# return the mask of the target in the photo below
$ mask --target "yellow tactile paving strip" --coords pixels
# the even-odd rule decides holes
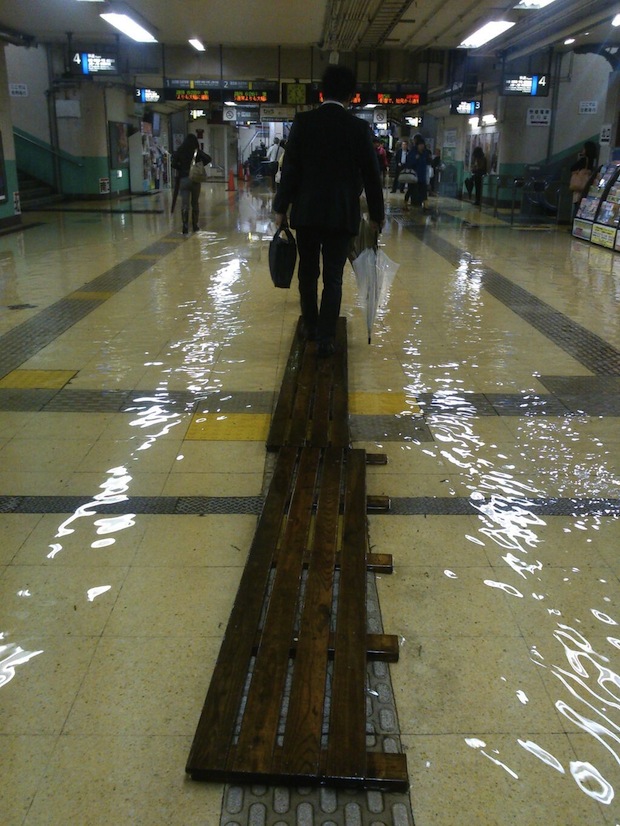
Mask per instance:
[[[76,371],[52,370],[15,370],[8,374],[0,380],[0,388],[25,389],[57,389],[61,388],[65,385],[76,375]]]
[[[265,441],[267,437],[271,418],[270,414],[257,414],[235,413],[228,414],[214,413],[200,413],[193,416],[186,435],[186,439],[191,440],[229,441]]]
[[[349,413],[357,415],[394,415],[401,414],[420,415],[421,411],[416,399],[403,393],[366,393],[358,392],[349,394]]]

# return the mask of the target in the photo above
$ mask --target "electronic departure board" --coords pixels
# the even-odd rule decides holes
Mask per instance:
[[[376,101],[372,101],[380,105],[407,105],[416,106],[421,104],[421,97],[420,93],[395,93],[378,91],[376,94]]]

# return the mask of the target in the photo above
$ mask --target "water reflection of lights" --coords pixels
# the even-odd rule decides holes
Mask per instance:
[[[108,592],[112,586],[108,585],[104,586],[100,586],[88,589],[87,594],[87,600],[92,603],[96,598],[104,593]]]
[[[551,641],[561,646],[563,659],[544,657],[539,648],[548,646],[548,639],[542,638],[540,645],[530,645],[530,661],[557,678],[570,698],[556,696],[554,708],[574,726],[597,741],[620,766],[620,675],[613,669],[608,655],[620,648],[620,640],[614,636],[603,637],[611,648],[606,652],[597,651],[585,635],[563,622],[565,614],[573,617],[573,610],[564,611],[561,592],[553,592],[544,563],[544,550],[546,522],[538,512],[538,500],[550,498],[544,488],[518,472],[514,464],[495,445],[486,445],[476,431],[476,412],[465,394],[451,387],[448,378],[438,382],[444,388],[436,392],[427,414],[427,422],[440,446],[439,456],[457,470],[469,494],[469,502],[478,515],[479,527],[475,536],[467,535],[466,540],[486,547],[490,542],[499,549],[499,557],[520,584],[493,578],[484,579],[482,584],[514,597],[514,612],[527,611],[530,616],[538,605],[542,611],[539,633],[550,632]],[[602,496],[617,488],[618,480],[605,463],[606,453],[600,440],[591,438],[592,449],[584,452],[581,435],[575,428],[575,420],[550,421],[541,416],[525,420],[518,444],[523,458],[539,468],[543,461],[548,462],[547,476],[562,491],[570,484],[572,496]],[[531,740],[519,739],[518,744],[551,768],[572,778],[582,792],[602,804],[609,805],[614,798],[614,787],[593,761],[573,760],[563,765],[555,756]],[[466,738],[466,743],[517,779],[517,774],[508,766],[509,760],[477,738]],[[619,622],[600,606],[582,608],[606,630],[615,627]],[[584,532],[600,530],[602,514],[587,518],[575,514],[572,529]],[[580,568],[571,567],[562,581],[570,586],[574,577],[584,575]],[[522,583],[536,579],[536,587],[529,595]],[[524,705],[530,701],[517,689],[516,698]],[[451,571],[443,571],[448,579],[457,579]],[[581,446],[578,460],[572,445]],[[459,368],[455,365],[445,365],[448,372]],[[602,595],[601,602],[609,602],[609,597]],[[489,448],[495,449],[495,459]]]
[[[31,651],[27,651],[15,644],[9,643],[10,644],[0,645],[0,677],[0,688],[12,680],[15,675],[15,670],[17,666],[27,663],[30,659],[44,652],[43,650]],[[4,635],[0,635],[1,640]]]

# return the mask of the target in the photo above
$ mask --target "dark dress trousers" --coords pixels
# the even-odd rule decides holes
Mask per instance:
[[[369,126],[337,103],[327,102],[315,110],[297,114],[291,128],[284,155],[281,180],[272,206],[275,212],[286,213],[291,205],[290,224],[296,231],[299,256],[299,283],[301,311],[307,331],[316,334],[319,342],[329,341],[333,338],[340,309],[343,271],[352,236],[357,235],[361,216],[360,197],[364,188],[370,218],[381,225],[385,216],[381,176]],[[323,289],[319,312],[317,303],[317,285],[320,272],[321,251],[323,258]]]

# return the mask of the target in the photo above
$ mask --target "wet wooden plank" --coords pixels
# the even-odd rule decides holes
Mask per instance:
[[[379,790],[387,792],[406,792],[409,787],[406,759],[404,754],[373,752],[366,752],[367,775],[361,779],[338,775],[329,776],[323,768],[318,776],[311,774],[305,775],[291,774],[277,768],[282,763],[278,753],[281,749],[276,749],[273,768],[268,773],[243,773],[216,766],[209,770],[198,772],[196,779],[201,779],[229,783],[256,784],[274,786],[283,785],[296,786],[315,785],[319,782],[332,787],[364,790]],[[321,766],[325,767],[327,760],[327,751],[321,751]]]
[[[366,519],[359,516],[365,514],[366,502],[365,469],[365,451],[351,449],[347,454],[347,480],[345,494],[335,645],[327,762],[326,773],[330,776],[346,777],[351,780],[364,777],[366,770],[366,706],[365,697],[366,675],[366,558],[367,548]]]
[[[298,377],[301,369],[304,344],[302,337],[302,322],[300,317],[298,321],[290,351],[275,410],[272,419],[266,445],[268,451],[275,451],[287,443],[288,433],[296,394]]]
[[[295,661],[282,754],[282,771],[300,775],[312,774],[318,777],[321,748],[321,736],[324,713],[327,666],[330,655],[330,626],[336,553],[338,540],[341,476],[343,469],[343,454],[341,450],[329,449],[325,451],[320,490],[317,503],[316,524],[311,558],[307,578],[304,605],[301,617],[299,637],[295,647]]]
[[[306,449],[302,451],[282,543],[283,551],[279,554],[273,584],[242,721],[235,761],[231,768],[236,771],[255,772],[268,772],[271,768],[286,683],[290,649],[293,641],[295,618],[303,566],[304,551],[312,517],[320,455],[319,449]]]
[[[274,551],[277,547],[283,518],[289,497],[290,486],[297,460],[297,450],[285,449],[280,452],[267,498],[258,524],[215,667],[187,762],[186,771],[192,776],[205,766],[225,764],[232,744],[237,719],[252,655],[256,632],[260,619],[267,590]]]
[[[282,445],[302,446],[306,445],[319,447],[324,446],[347,447],[349,443],[348,414],[348,383],[346,353],[347,344],[346,319],[339,318],[337,328],[336,341],[337,351],[334,356],[326,359],[317,358],[316,343],[303,341],[300,320],[290,352],[284,379],[273,416],[267,441],[267,450],[276,450]]]
[[[330,432],[331,428],[331,407],[333,366],[333,359],[316,359],[314,390],[312,412],[309,423],[308,444],[316,446],[327,446],[331,444]]]
[[[301,370],[298,376],[296,395],[291,415],[291,420],[288,426],[288,434],[284,443],[300,447],[307,444],[307,435],[310,422],[315,391],[316,377],[316,356],[310,347],[305,347],[302,354]]]
[[[339,318],[337,326],[336,339],[337,356],[334,362],[332,381],[331,423],[330,444],[336,447],[350,447],[350,439],[348,413],[348,371],[346,355],[347,347],[346,318]]]

